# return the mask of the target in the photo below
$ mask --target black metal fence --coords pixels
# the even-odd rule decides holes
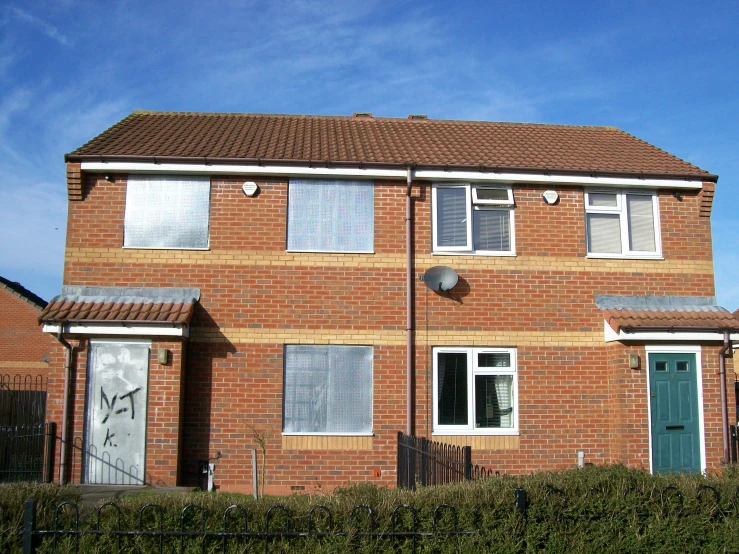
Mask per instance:
[[[185,506],[179,513],[177,529],[164,529],[165,509],[158,504],[146,504],[139,509],[136,528],[121,528],[121,510],[115,502],[106,502],[89,514],[81,525],[79,507],[73,502],[64,502],[55,507],[52,528],[42,529],[36,525],[37,500],[25,500],[22,528],[8,530],[5,512],[0,505],[0,530],[7,530],[0,537],[0,551],[33,554],[42,546],[44,552],[84,552],[85,548],[104,547],[108,553],[135,552],[183,553],[198,551],[204,553],[263,550],[266,554],[274,550],[285,551],[285,542],[345,539],[344,546],[360,551],[362,546],[373,545],[372,551],[384,551],[387,545],[404,552],[417,552],[423,541],[430,539],[447,540],[463,536],[486,535],[505,518],[500,509],[480,504],[471,511],[462,512],[450,504],[440,504],[430,513],[405,504],[390,510],[389,520],[381,520],[369,505],[357,505],[340,519],[325,505],[314,505],[305,516],[299,517],[280,504],[267,508],[260,525],[253,523],[256,515],[240,505],[232,505],[224,509],[217,524],[209,520],[205,508],[192,504]],[[579,503],[571,503],[563,490],[550,486],[537,504],[531,504],[526,489],[516,488],[510,510],[519,517],[517,527],[522,539],[527,524],[553,521],[642,520],[655,518],[699,516],[707,521],[737,516],[739,486],[730,500],[724,501],[716,489],[707,485],[698,486],[693,512],[684,509],[683,494],[674,485],[650,493],[650,508],[643,502],[604,509],[600,491],[592,488]],[[624,498],[636,492],[631,488],[624,493]],[[460,528],[460,520],[466,521],[465,528]]]
[[[55,431],[54,423],[45,423],[46,409],[47,381],[45,377],[38,375],[0,375],[0,483],[25,481],[46,482],[50,481]]]
[[[11,427],[0,427],[0,483],[21,482],[25,481],[40,482],[51,482],[54,447],[56,425],[52,422],[37,425],[23,425]]]
[[[397,472],[397,486],[403,488],[413,489],[418,485],[429,486],[482,478],[498,474],[494,470],[472,464],[472,451],[470,446],[455,446],[429,440],[425,438],[412,436],[399,432],[398,437]]]
[[[18,375],[0,374],[0,427],[24,425],[37,425],[45,423],[46,407],[47,379],[40,375]]]

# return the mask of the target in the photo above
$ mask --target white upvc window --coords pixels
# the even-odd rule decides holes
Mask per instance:
[[[320,180],[292,179],[289,183],[288,199],[287,250],[297,252],[321,252],[372,253],[374,249],[374,183],[369,181]]]
[[[283,435],[372,435],[373,371],[373,347],[367,346],[320,345],[285,345],[284,357]]]
[[[516,354],[516,348],[489,348],[437,347],[433,351],[433,433],[441,435],[449,434],[470,435],[518,435],[518,400]]]
[[[432,189],[433,219],[433,249],[435,253],[461,253],[491,255],[515,255],[515,240],[513,210],[514,204],[512,188],[508,186],[495,186],[479,184],[456,183],[454,184],[435,184]]]
[[[658,198],[654,191],[606,191],[586,190],[585,195],[585,202],[587,238],[587,252],[590,257],[608,257],[661,258],[660,222]]]

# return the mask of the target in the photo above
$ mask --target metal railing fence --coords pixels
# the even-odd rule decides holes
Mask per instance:
[[[397,486],[403,488],[414,489],[417,485],[426,486],[440,485],[449,483],[483,478],[499,474],[493,470],[472,464],[472,450],[470,446],[455,446],[434,441],[421,437],[414,437],[398,431],[397,476]]]
[[[285,551],[283,541],[318,541],[344,539],[343,546],[359,550],[366,545],[376,552],[388,547],[395,551],[415,552],[426,546],[423,542],[430,539],[447,540],[464,536],[486,536],[507,517],[500,507],[480,505],[471,510],[461,511],[449,504],[439,504],[431,512],[408,505],[398,505],[389,512],[389,520],[380,521],[374,510],[367,505],[357,505],[340,518],[324,505],[312,506],[306,516],[298,517],[283,505],[273,505],[265,511],[261,526],[254,522],[256,514],[239,505],[232,505],[224,509],[217,523],[210,522],[204,507],[188,504],[179,512],[178,529],[164,529],[165,509],[157,504],[146,504],[139,509],[135,528],[121,528],[121,508],[114,502],[106,502],[90,513],[81,525],[79,507],[73,502],[63,502],[55,507],[52,526],[43,530],[37,526],[37,500],[25,500],[22,528],[8,530],[4,507],[0,506],[0,552],[36,554],[41,546],[44,552],[84,552],[86,547],[103,545],[110,554],[134,552],[183,553],[198,551],[203,553],[230,552],[236,547],[241,551]],[[525,530],[526,524],[569,521],[624,520],[698,516],[716,521],[736,516],[739,497],[739,486],[731,499],[723,500],[716,489],[707,484],[697,488],[696,500],[691,511],[684,509],[683,493],[674,486],[650,492],[650,508],[636,502],[605,510],[601,490],[591,489],[580,502],[571,502],[563,490],[550,486],[537,504],[531,503],[526,489],[515,488],[510,510],[517,518],[522,551],[526,551]],[[624,498],[636,492],[631,488],[624,493]],[[465,529],[460,527],[460,520],[467,522]]]

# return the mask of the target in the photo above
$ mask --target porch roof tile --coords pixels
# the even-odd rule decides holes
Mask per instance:
[[[199,289],[162,288],[74,287],[64,286],[61,294],[52,299],[44,309],[39,318],[39,323],[88,322],[111,323],[117,322],[180,325],[188,324],[192,316],[195,304],[199,298]]]

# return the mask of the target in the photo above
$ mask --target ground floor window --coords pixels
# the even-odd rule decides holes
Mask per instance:
[[[433,413],[434,417],[434,432],[438,434],[450,433],[471,434],[516,434],[518,429],[516,351],[510,348],[480,348],[445,347],[434,349],[433,377],[434,397]]]
[[[283,432],[287,434],[372,434],[373,363],[373,348],[368,346],[302,345],[286,345],[285,352],[283,411]]]

